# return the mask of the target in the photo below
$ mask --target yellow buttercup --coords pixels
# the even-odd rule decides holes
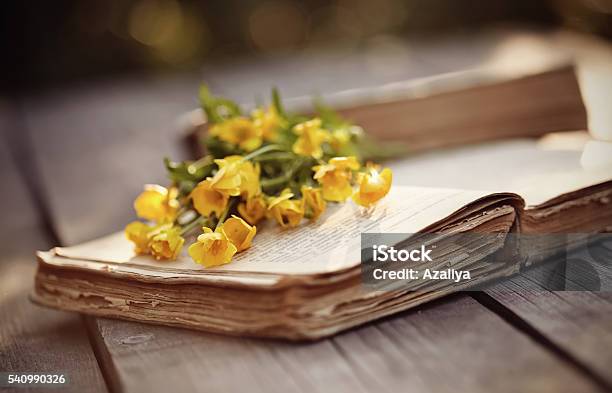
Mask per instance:
[[[194,261],[206,267],[211,267],[223,265],[229,263],[234,255],[237,251],[237,247],[230,241],[224,233],[220,232],[213,232],[209,227],[203,227],[203,232],[192,245],[188,248],[188,252]]]
[[[254,123],[250,119],[243,117],[234,117],[226,120],[211,127],[209,132],[211,136],[217,137],[223,141],[239,146],[242,149],[248,152],[256,149],[262,145],[262,132],[260,128],[255,127]]]
[[[357,180],[358,188],[352,198],[354,202],[362,206],[369,207],[387,195],[390,189],[392,182],[392,171],[388,168],[386,168],[379,173],[375,167],[372,166],[367,168],[366,173],[360,173]]]
[[[294,126],[293,131],[298,137],[292,148],[294,153],[305,156],[311,156],[318,159],[323,156],[322,144],[330,139],[328,131],[321,128],[322,122],[320,118],[317,118],[298,124]]]
[[[277,221],[277,223],[283,227],[293,227],[298,226],[304,216],[304,207],[303,200],[294,200],[290,199],[295,195],[288,189],[284,189],[280,196],[271,198],[268,204],[268,214]]]
[[[233,196],[242,195],[244,199],[255,197],[261,193],[260,183],[259,179],[260,175],[260,168],[258,164],[254,164],[238,155],[235,155],[220,159],[214,161],[218,165],[219,170],[212,180],[211,184],[213,188],[228,195]]]
[[[335,152],[339,152],[350,142],[351,138],[351,134],[349,130],[345,128],[335,130],[331,133],[330,144],[332,148]]]
[[[155,228],[138,221],[134,221],[126,226],[124,232],[127,239],[134,243],[134,252],[137,254],[149,254],[149,233]]]
[[[163,225],[153,230],[148,234],[149,238],[149,247],[151,255],[158,260],[175,260],[180,253],[185,240],[180,234],[180,228],[169,225]]]
[[[323,198],[322,193],[320,188],[315,188],[308,186],[303,186],[301,190],[305,208],[305,216],[311,220],[315,220],[325,211],[326,207],[326,203]]]
[[[266,111],[260,108],[253,111],[252,115],[254,127],[260,131],[263,139],[267,141],[276,141],[278,137],[279,129],[286,126],[286,122],[278,113],[274,106],[270,106]]]
[[[175,219],[180,206],[177,199],[178,193],[178,189],[174,187],[168,189],[159,185],[147,184],[143,192],[138,196],[134,202],[134,208],[138,217],[158,223],[171,222]]]
[[[229,196],[235,196],[240,195],[241,181],[240,169],[238,164],[233,160],[231,160],[231,157],[226,157],[228,158],[215,160],[215,162],[218,166],[218,171],[210,180],[211,187],[217,191],[218,191]],[[240,157],[239,155],[234,157]]]
[[[218,218],[224,212],[227,207],[230,196],[213,188],[211,180],[210,178],[201,182],[194,188],[190,194],[190,197],[193,201],[194,208],[203,216],[209,216],[214,212]]]
[[[256,234],[256,227],[250,225],[240,217],[234,215],[225,221],[220,228],[219,231],[223,233],[236,247],[238,252],[242,251],[250,247],[253,239]]]
[[[239,213],[246,221],[252,225],[254,225],[258,222],[265,217],[266,213],[267,207],[266,203],[263,197],[259,196],[258,197],[250,198],[243,202],[238,205],[237,209]]]
[[[315,172],[314,177],[322,186],[322,194],[324,199],[329,201],[342,202],[346,200],[353,192],[351,184],[352,173],[351,171],[359,169],[360,165],[355,157],[351,156],[349,157],[336,157],[329,160],[328,164],[319,165],[312,168]]]

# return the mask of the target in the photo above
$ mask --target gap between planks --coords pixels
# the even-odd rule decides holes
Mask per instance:
[[[604,391],[612,392],[612,386],[606,378],[601,376],[578,359],[569,352],[557,345],[549,338],[524,319],[497,300],[485,292],[476,292],[469,295],[483,306],[496,314],[517,330],[529,337],[536,343],[551,352],[568,365],[592,380],[595,383]]]

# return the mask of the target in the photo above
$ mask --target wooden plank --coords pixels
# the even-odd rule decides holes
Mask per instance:
[[[94,329],[100,334],[100,342],[108,352],[121,390],[128,392],[144,392],[177,389],[198,392],[242,392],[247,387],[252,392],[302,392],[337,391],[342,392],[391,391],[440,392],[470,391],[475,392],[511,392],[522,391],[581,392],[598,391],[597,386],[526,337],[469,297],[456,296],[391,319],[343,334],[334,338],[313,343],[291,343],[218,336],[189,331],[102,319],[92,320]]]
[[[360,369],[360,376],[367,375],[368,379],[377,381],[376,390],[401,391],[407,386],[416,391],[497,391],[501,392],[532,391],[581,391],[592,387],[585,386],[573,369],[563,366],[544,348],[534,345],[530,338],[519,334],[510,326],[469,297],[458,295],[440,300],[398,318],[392,318],[355,334],[342,335],[335,339],[351,363]]]
[[[612,387],[612,374],[609,369],[612,362],[612,292],[565,291],[559,290],[552,291],[544,287],[540,282],[532,280],[528,275],[517,277],[496,285],[486,291],[498,304],[539,332],[549,341],[563,350],[571,358],[587,367],[596,377],[609,387]]]
[[[102,319],[87,319],[111,389],[132,392],[156,390],[242,391],[246,388],[257,391],[344,390],[369,391],[375,386],[402,387],[415,385],[415,391],[469,390],[488,392],[495,383],[497,389],[510,390],[517,385],[527,390],[580,391],[596,391],[597,387],[571,367],[515,330],[500,318],[468,297],[458,296],[397,317],[344,334],[334,339],[308,344],[298,344],[224,337],[184,330]],[[129,219],[132,200],[143,182],[163,178],[161,167],[151,164],[166,152],[178,148],[170,146],[166,129],[171,125],[173,104],[167,107],[169,97],[178,100],[183,87],[163,84],[142,86],[128,84],[54,96],[35,101],[27,112],[30,136],[34,142],[49,207],[63,242],[73,243],[120,228]],[[127,108],[136,112],[119,116]],[[128,137],[120,131],[125,127],[129,132]],[[140,127],[133,127],[136,118]]]
[[[339,357],[330,343],[322,342],[311,347],[261,340],[239,339],[176,329],[102,319],[97,319],[94,328],[99,332],[101,342],[110,354],[122,390],[128,392],[164,391],[174,386],[183,391],[204,392],[260,391],[289,392],[313,391],[317,385],[320,391],[340,380],[343,384],[341,391],[364,391],[363,387],[355,380],[351,370]],[[164,373],[155,372],[163,369]]]
[[[88,339],[85,327],[82,320],[78,315],[44,309],[33,305],[27,298],[31,290],[36,266],[33,256],[34,250],[49,247],[51,242],[27,188],[17,170],[9,150],[5,131],[18,133],[15,111],[6,103],[0,101],[0,126],[2,141],[0,145],[0,182],[3,188],[3,224],[0,228],[0,242],[2,246],[2,254],[0,258],[0,349],[0,370],[4,372],[31,372],[68,373],[69,384],[61,389],[67,392],[107,392],[106,387]],[[31,390],[19,387],[18,392]],[[39,387],[30,391],[40,391]]]

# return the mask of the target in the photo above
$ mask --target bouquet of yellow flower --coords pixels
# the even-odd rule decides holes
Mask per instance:
[[[229,263],[235,254],[249,248],[256,233],[256,224],[266,218],[275,220],[281,227],[297,227],[304,219],[315,220],[325,211],[327,202],[341,203],[350,198],[359,206],[370,207],[388,193],[392,182],[392,171],[388,169],[382,169],[367,160],[380,155],[381,149],[368,139],[361,128],[351,124],[323,105],[316,103],[317,117],[307,117],[286,113],[277,92],[273,90],[272,103],[269,107],[256,109],[249,115],[244,115],[240,107],[232,101],[213,96],[204,85],[200,91],[200,100],[208,120],[208,135],[203,142],[207,155],[195,161],[173,162],[165,158],[165,165],[172,183],[168,188],[149,184],[133,203],[138,216],[148,222],[135,221],[127,225],[125,232],[128,239],[134,243],[136,254],[148,254],[159,260],[174,260],[180,253],[187,237],[202,231],[188,248],[188,252],[195,262],[210,267]]]

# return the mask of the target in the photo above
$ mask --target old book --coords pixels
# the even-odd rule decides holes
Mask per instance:
[[[555,131],[583,130],[587,128],[586,113],[573,64],[561,59],[547,59],[536,65],[509,70],[496,67],[485,67],[372,88],[339,92],[324,96],[325,103],[331,105],[344,117],[361,126],[377,139],[402,142],[407,152],[420,152],[432,149],[507,138],[536,137]],[[199,109],[184,117],[190,138],[189,148],[193,148],[196,156],[203,154],[196,139],[206,136],[207,126]],[[312,97],[297,97],[286,102],[287,106],[297,113],[307,113],[312,110]]]
[[[434,152],[434,156],[411,157],[391,163],[398,178],[390,194],[373,209],[363,210],[351,204],[331,207],[316,223],[289,230],[270,225],[260,227],[253,247],[237,256],[232,263],[219,268],[207,269],[195,264],[185,255],[172,262],[160,262],[145,256],[135,256],[131,244],[120,233],[72,247],[59,247],[37,254],[39,265],[32,299],[42,305],[90,314],[237,335],[275,337],[295,340],[320,338],[412,307],[447,294],[516,273],[527,264],[538,263],[567,246],[565,237],[552,237],[561,240],[532,245],[525,254],[512,237],[533,234],[598,233],[612,230],[612,173],[608,171],[589,171],[567,165],[568,157],[540,147],[535,140],[516,139],[491,145],[480,145]],[[471,273],[469,278],[458,283],[451,280],[421,280],[388,289],[374,290],[364,287],[360,235],[366,232],[430,235],[440,239],[440,250],[460,268]],[[579,96],[570,94],[578,120],[551,127],[556,112],[541,113],[541,124],[551,130],[584,129],[583,107]],[[456,250],[443,240],[458,234],[485,234],[481,241]],[[536,127],[528,132],[514,131],[515,137],[545,134],[546,129]],[[479,157],[489,165],[473,167],[469,158],[462,156],[468,148],[469,157]],[[503,263],[483,263],[486,257],[501,254]],[[560,137],[574,147],[575,141],[569,133]],[[571,73],[561,69],[562,79],[572,80]],[[513,133],[505,131],[494,133],[498,137],[510,137]],[[468,186],[472,177],[482,178],[475,186]],[[444,172],[450,164],[455,172],[451,174]],[[466,182],[448,187],[462,177]],[[440,146],[442,139],[426,146]],[[422,178],[412,175],[411,170],[422,174]],[[517,148],[523,142],[529,149]],[[465,141],[482,140],[480,136]]]
[[[95,315],[112,317],[240,335],[279,337],[291,339],[316,339],[406,309],[443,295],[498,277],[516,273],[526,261],[518,258],[505,265],[495,264],[484,266],[474,265],[483,255],[483,251],[475,252],[463,263],[467,266],[473,265],[473,278],[459,285],[431,282],[431,288],[423,287],[416,290],[363,291],[360,265],[360,232],[410,233],[425,232],[438,234],[472,232],[507,234],[512,231],[524,233],[593,233],[610,231],[612,227],[612,178],[609,173],[583,173],[572,174],[571,183],[552,178],[541,178],[549,195],[543,197],[540,190],[532,193],[518,194],[435,188],[396,187],[378,207],[365,214],[349,204],[330,209],[318,223],[287,231],[272,226],[263,228],[253,248],[238,256],[234,262],[221,268],[202,269],[185,256],[173,262],[159,262],[144,256],[133,256],[132,246],[121,233],[80,245],[38,253],[39,265],[33,299],[43,305]],[[484,253],[492,253],[505,247],[505,237],[501,235]],[[540,255],[531,254],[530,260],[537,262],[556,250],[543,248]]]

